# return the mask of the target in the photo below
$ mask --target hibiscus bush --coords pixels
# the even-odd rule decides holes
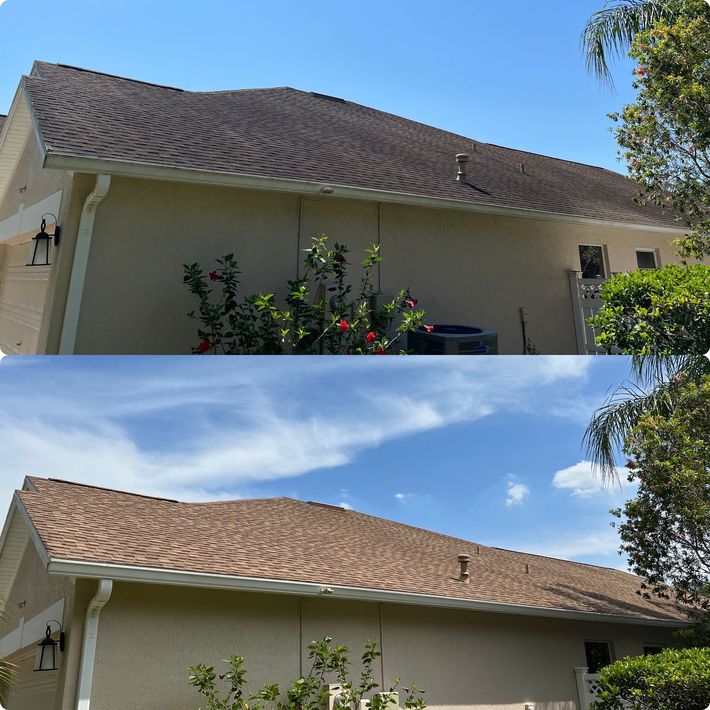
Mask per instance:
[[[373,666],[380,654],[377,642],[367,642],[361,658],[362,669],[358,681],[352,680],[350,671],[349,650],[346,646],[331,646],[332,639],[328,637],[309,643],[309,659],[312,663],[309,674],[294,681],[284,690],[276,683],[268,683],[252,693],[248,693],[243,656],[233,656],[223,662],[228,666],[226,672],[218,676],[214,668],[201,663],[188,669],[188,681],[205,699],[207,704],[203,710],[321,710],[328,707],[329,692],[327,684],[334,683],[340,687],[333,704],[334,710],[360,710],[360,700],[369,699],[371,710],[386,710],[396,699],[399,688],[399,681],[383,692],[374,678]],[[412,686],[402,689],[404,697],[401,707],[407,710],[422,710],[426,708],[422,690]],[[223,682],[224,687],[221,691],[217,686],[218,679]]]
[[[408,289],[401,290],[394,299],[384,302],[374,284],[374,269],[382,260],[378,245],[372,244],[365,251],[359,288],[355,294],[348,278],[348,248],[336,242],[331,248],[325,234],[313,238],[311,246],[305,250],[303,276],[287,282],[287,288],[281,299],[274,293],[260,293],[243,297],[239,292],[241,272],[234,254],[229,254],[216,261],[217,267],[208,273],[198,264],[184,265],[184,283],[198,301],[198,308],[187,315],[198,322],[198,343],[192,353],[235,354],[384,354],[401,351],[402,336],[422,325],[425,315]]]
[[[603,669],[598,682],[599,688],[597,699],[592,705],[593,710],[705,710],[710,704],[710,649],[705,648],[678,650],[668,649],[657,655],[621,659]]]

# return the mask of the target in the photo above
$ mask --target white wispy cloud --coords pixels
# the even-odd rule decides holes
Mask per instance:
[[[619,486],[611,486],[605,483],[599,474],[594,469],[592,462],[583,460],[573,465],[557,471],[553,477],[553,486],[559,489],[571,491],[571,495],[584,498],[605,492],[618,494],[625,478],[625,469],[621,467],[616,468],[617,477],[619,481]]]
[[[517,483],[511,480],[507,482],[506,495],[506,506],[522,505],[525,498],[529,495],[530,491],[529,487],[522,483]]]
[[[564,403],[587,376],[591,358],[560,358],[509,359],[504,363],[495,358],[436,360],[417,358],[362,359],[342,358],[290,360],[224,359],[163,358],[140,367],[95,365],[65,366],[60,372],[46,360],[7,358],[0,367],[0,507],[5,509],[12,491],[26,474],[54,477],[187,500],[239,497],[250,483],[302,475],[312,471],[346,465],[363,452],[393,440],[506,411],[537,413],[540,407],[556,416],[578,418],[580,407],[567,412]],[[512,495],[524,495],[519,488]]]

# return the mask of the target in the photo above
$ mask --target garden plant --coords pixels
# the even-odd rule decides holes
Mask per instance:
[[[199,302],[197,309],[187,315],[198,322],[198,342],[192,353],[237,354],[384,354],[406,351],[404,335],[422,325],[425,315],[408,289],[402,289],[392,300],[382,301],[374,280],[375,267],[382,261],[378,244],[372,244],[366,249],[359,288],[355,295],[348,275],[348,248],[336,242],[331,248],[325,234],[314,238],[311,246],[305,250],[303,274],[288,283],[281,301],[277,293],[260,293],[243,297],[239,292],[241,272],[233,253],[217,259],[217,268],[207,274],[199,264],[184,265],[184,283]]]
[[[370,710],[385,710],[397,699],[400,688],[398,679],[389,689],[383,691],[374,679],[374,665],[380,654],[377,642],[367,642],[361,658],[361,673],[357,680],[352,679],[350,668],[349,649],[342,645],[332,645],[332,638],[328,637],[309,643],[309,659],[312,664],[309,674],[298,678],[283,689],[276,683],[268,683],[250,694],[247,689],[244,656],[232,656],[224,661],[227,665],[226,672],[218,676],[214,667],[201,664],[191,667],[188,672],[188,681],[204,698],[207,704],[199,710],[321,710],[328,707],[329,690],[326,684],[335,683],[340,687],[333,704],[334,710],[360,710],[360,702],[368,699],[370,703]],[[426,706],[422,691],[414,686],[402,689],[404,698],[400,706],[406,710],[424,710]],[[218,680],[224,682],[224,689],[220,690],[217,686]]]

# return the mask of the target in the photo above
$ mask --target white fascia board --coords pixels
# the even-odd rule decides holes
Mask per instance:
[[[48,574],[67,575],[79,578],[102,578],[120,581],[200,588],[221,589],[364,601],[420,606],[424,606],[539,617],[677,628],[689,625],[683,621],[575,611],[565,609],[549,608],[414,593],[273,579],[203,573],[61,559],[52,559],[48,566]]]
[[[559,213],[475,203],[459,200],[429,197],[410,193],[403,193],[369,189],[324,182],[314,182],[163,166],[136,162],[95,159],[49,152],[44,156],[43,167],[98,174],[104,173],[119,176],[193,183],[319,196],[325,199],[329,196],[380,202],[521,218],[656,233],[677,236],[686,234],[687,230],[680,228],[597,219]],[[325,195],[321,192],[324,187],[332,188],[332,193]]]

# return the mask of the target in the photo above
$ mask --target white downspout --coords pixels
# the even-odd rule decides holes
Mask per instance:
[[[113,583],[110,579],[100,579],[96,594],[90,602],[87,609],[83,633],[81,657],[79,669],[76,710],[89,710],[91,702],[91,693],[95,663],[99,618],[101,611],[111,596]]]
[[[88,260],[93,233],[96,209],[108,192],[111,182],[111,176],[107,174],[98,174],[94,189],[87,197],[81,212],[73,263],[68,290],[59,348],[59,354],[73,354],[75,346],[80,311],[84,288]]]

